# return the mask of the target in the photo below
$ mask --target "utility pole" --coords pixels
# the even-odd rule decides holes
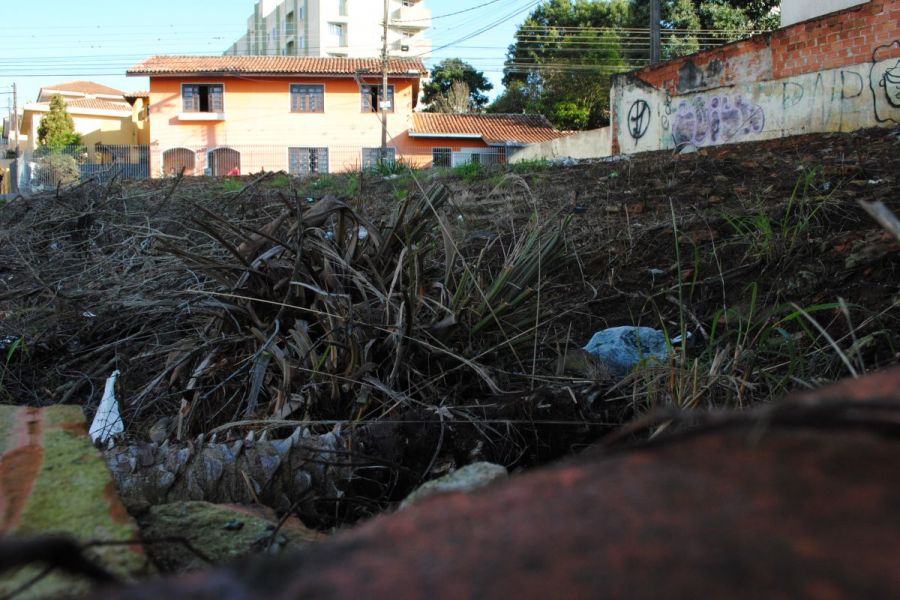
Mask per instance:
[[[16,83],[12,83],[13,99],[12,128],[11,130],[15,135],[15,152],[17,158],[19,155],[19,138],[17,104],[17,92]]]
[[[660,23],[661,19],[660,8],[660,0],[650,0],[650,63],[655,64],[661,61],[661,40]]]
[[[388,53],[388,29],[389,7],[389,0],[384,0],[383,46],[382,53],[383,64],[382,65],[382,83],[380,97],[380,102],[382,126],[381,159],[384,159],[387,142],[387,100],[389,60]]]

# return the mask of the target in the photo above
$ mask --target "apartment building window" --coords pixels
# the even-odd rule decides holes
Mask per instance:
[[[293,84],[290,87],[291,105],[291,112],[310,113],[319,113],[324,112],[324,85],[309,85]]]
[[[344,24],[340,23],[329,23],[329,30],[332,40],[332,45],[343,47],[347,45],[346,28]]]
[[[448,147],[437,147],[432,149],[433,165],[435,167],[451,167],[451,158],[452,150]]]
[[[380,112],[381,108],[379,105],[381,98],[381,85],[363,85],[361,89],[361,111],[365,113],[370,112]],[[394,86],[389,84],[388,88],[387,101],[388,103],[387,112],[394,112]]]
[[[182,84],[183,112],[204,112],[219,113],[224,112],[224,89],[222,84]]]
[[[370,169],[376,167],[380,164],[391,164],[395,162],[396,158],[396,148],[384,148],[378,147],[376,148],[362,148],[362,169]]]
[[[302,147],[291,147],[289,150],[289,173],[293,175],[308,175],[318,173],[328,173],[328,148]]]
[[[295,35],[297,31],[297,22],[294,10],[287,13],[284,26],[285,28],[285,33],[288,35]]]

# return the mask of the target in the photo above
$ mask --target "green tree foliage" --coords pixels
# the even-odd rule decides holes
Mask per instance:
[[[484,76],[483,72],[476,70],[472,65],[458,58],[451,58],[438,63],[431,71],[431,80],[423,85],[423,102],[428,106],[427,111],[432,112],[452,112],[459,113],[479,111],[487,104],[488,98],[483,92],[492,90],[493,86]],[[465,92],[462,98],[460,92]]]
[[[64,98],[60,95],[54,95],[50,102],[50,109],[47,115],[42,118],[38,128],[38,138],[40,144],[51,149],[58,149],[70,145],[76,145],[80,143],[80,135],[75,132],[74,121],[67,111]]]
[[[488,108],[488,112],[543,113],[560,129],[596,128],[609,122],[609,91],[611,75],[646,65],[649,59],[649,45],[646,31],[649,26],[649,0],[547,0],[536,8],[516,32],[515,41],[508,49],[503,78],[505,89]],[[748,35],[752,31],[767,30],[778,26],[778,14],[772,10],[779,5],[779,0],[661,0],[663,58],[684,55]]]
[[[545,114],[558,128],[579,129],[599,127],[609,121],[609,91],[611,75],[626,68],[621,38],[615,29],[628,25],[629,5],[626,0],[613,0],[609,2],[595,2],[587,0],[549,0],[536,8],[517,31],[515,43],[508,50],[503,82],[506,90],[490,108],[490,112],[539,112]]]

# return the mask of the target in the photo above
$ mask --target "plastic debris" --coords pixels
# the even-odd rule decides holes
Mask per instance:
[[[94,443],[106,444],[112,448],[114,437],[124,432],[124,424],[121,418],[117,401],[115,397],[115,384],[120,372],[116,369],[106,381],[103,397],[89,429],[89,435]]]
[[[602,330],[595,333],[583,349],[599,358],[609,367],[611,374],[622,377],[626,375],[641,362],[666,360],[670,352],[670,347],[664,332],[649,327],[629,326],[620,326]]]

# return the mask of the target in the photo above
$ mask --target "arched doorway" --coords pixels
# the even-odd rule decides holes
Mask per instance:
[[[210,175],[215,176],[223,176],[240,173],[240,152],[230,148],[224,147],[220,147],[209,151],[207,154],[207,163]]]
[[[164,176],[177,176],[184,170],[184,175],[195,175],[196,161],[195,153],[189,149],[181,147],[166,150],[162,155],[162,168]]]

